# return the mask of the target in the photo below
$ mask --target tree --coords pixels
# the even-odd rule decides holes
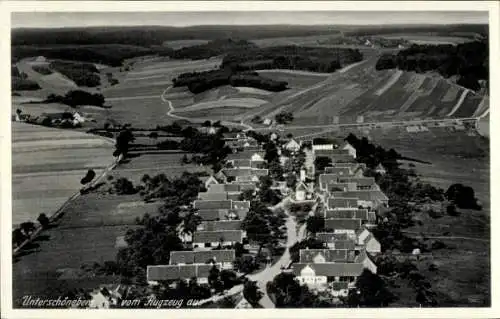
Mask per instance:
[[[203,122],[202,125],[204,127],[210,127],[211,125],[211,121],[207,120]]]
[[[15,228],[12,234],[12,241],[13,245],[20,246],[27,238],[27,237],[22,231],[20,228]]]
[[[244,274],[248,274],[257,269],[259,267],[258,266],[253,257],[249,255],[244,255],[246,256],[241,256],[236,258],[234,262],[234,267],[240,272]]]
[[[122,177],[114,181],[114,189],[116,193],[120,195],[134,194],[138,191],[137,190],[133,185],[133,183],[126,178]]]
[[[291,188],[295,188],[295,187],[297,183],[297,176],[293,173],[289,173],[286,178],[286,181],[287,187]]]
[[[294,118],[292,113],[284,111],[282,111],[275,116],[275,119],[278,124],[286,124],[293,121]]]
[[[47,228],[49,226],[50,222],[49,218],[47,217],[45,213],[41,213],[38,217],[37,220],[43,228]]]
[[[118,135],[116,139],[116,143],[115,145],[116,149],[116,153],[114,154],[123,155],[125,158],[128,154],[129,146],[129,144],[135,140],[135,138],[131,130],[129,129],[123,129]]]
[[[272,281],[267,284],[267,292],[274,297],[275,304],[277,308],[299,308],[312,307],[315,303],[316,298],[305,285],[301,286],[295,278],[294,274],[288,273],[279,273]]]
[[[357,279],[356,284],[356,288],[349,291],[349,293],[345,302],[349,307],[387,307],[392,302],[396,300],[396,296],[389,291],[386,284],[382,278],[368,270],[366,268],[361,275]]]
[[[29,221],[30,222],[24,222],[20,224],[20,227],[21,229],[24,233],[25,234],[29,236],[36,228],[34,223]]]
[[[95,171],[93,169],[89,169],[86,174],[81,180],[80,183],[83,185],[90,183],[94,178],[96,175]]]
[[[457,207],[464,209],[475,209],[480,210],[481,206],[477,204],[477,200],[475,196],[474,190],[470,187],[462,184],[452,184],[445,193],[446,198],[451,201],[455,203]]]
[[[157,139],[159,135],[158,134],[158,133],[154,131],[152,132],[148,135],[149,137],[149,138],[153,139]]]
[[[249,280],[245,282],[243,290],[243,295],[246,300],[253,306],[254,306],[258,305],[260,300],[263,296],[264,295],[260,290],[255,281],[251,281]]]
[[[315,234],[324,230],[325,228],[325,222],[323,217],[314,215],[316,216],[311,216],[307,218],[306,224],[306,228],[309,233],[311,233]]]
[[[333,165],[332,162],[331,158],[322,156],[317,156],[314,163],[315,164],[315,168],[316,170],[321,172],[324,171],[325,167],[331,166]]]

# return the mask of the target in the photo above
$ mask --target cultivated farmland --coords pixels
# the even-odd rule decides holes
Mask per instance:
[[[109,141],[102,138],[78,132],[29,125],[13,122],[12,127],[12,142],[13,214],[13,225],[30,220],[34,221],[41,212],[49,215],[64,203],[67,199],[81,188],[80,180],[84,176],[88,169],[93,169],[98,176],[109,165],[113,162],[112,152],[113,144]]]

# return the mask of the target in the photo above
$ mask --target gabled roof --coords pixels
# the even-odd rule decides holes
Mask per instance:
[[[237,201],[240,199],[241,192],[228,192],[227,194],[227,198],[228,200]]]
[[[258,182],[259,178],[258,176],[254,175],[246,175],[244,176],[236,176],[235,181],[238,183],[254,183]]]
[[[225,218],[225,212],[217,209],[205,209],[203,210],[199,210],[195,213],[200,216],[203,221],[221,220]]]
[[[316,238],[324,242],[329,242],[333,240],[337,241],[338,240],[350,240],[350,238],[348,234],[343,233],[323,232],[319,232],[316,234]]]
[[[319,175],[319,184],[323,187],[327,187],[328,184],[338,182],[338,178],[341,176],[352,176],[351,172],[349,168],[335,168],[335,172],[334,173],[322,174]]]
[[[354,250],[350,250],[342,249],[344,250],[336,249],[301,249],[299,253],[300,255],[300,263],[314,263],[314,259],[318,256],[322,256],[325,260],[325,263],[340,262],[346,262],[354,259]]]
[[[359,263],[327,263],[321,264],[301,263],[293,264],[293,273],[297,276],[301,276],[301,271],[304,267],[308,266],[315,271],[316,276],[325,276],[329,277],[342,276],[353,276],[355,277],[360,276],[364,268],[363,264]]]
[[[225,168],[221,170],[224,175],[228,177],[246,176],[253,175],[260,176],[264,176],[268,175],[268,170],[266,169],[250,168]]]
[[[388,201],[388,198],[382,191],[378,190],[359,190],[361,191],[356,191],[336,192],[332,192],[331,194],[334,198],[341,197],[352,197],[360,199],[358,200],[369,201]]]
[[[196,200],[193,202],[194,208],[196,208],[201,210],[214,209],[231,209],[232,204],[230,200]]]
[[[227,184],[213,184],[208,187],[207,192],[212,193],[234,192],[236,192],[240,191],[240,187],[239,184],[231,184],[225,183]]]
[[[318,157],[334,157],[340,155],[349,155],[349,150],[339,149],[318,149],[314,151],[315,156]]]
[[[295,139],[291,139],[283,146],[286,148],[295,148],[300,147],[300,145]]]
[[[348,167],[352,170],[360,168],[362,169],[366,169],[366,164],[362,163],[358,163],[357,162],[353,163],[337,163],[336,162],[335,167]],[[329,167],[325,168],[325,173],[329,173],[328,172],[327,170],[330,168]]]
[[[207,231],[228,230],[241,230],[241,228],[242,220],[222,220],[218,221],[205,221],[199,226],[204,228],[201,230]]]
[[[230,241],[241,242],[243,238],[243,231],[239,230],[230,230],[226,231],[196,231],[193,235],[193,243],[198,243],[219,242],[222,238],[224,242],[225,241]]]
[[[184,279],[186,280],[190,279],[194,277],[201,278],[207,278],[213,265],[205,264],[192,264],[190,265],[157,265],[147,266],[147,281],[163,281]],[[217,266],[220,268],[220,265]]]
[[[340,208],[357,208],[358,206],[358,198],[352,196],[350,197],[345,196],[347,197],[332,197],[328,198],[328,207],[329,209]],[[344,193],[346,192],[341,192]]]
[[[325,228],[327,229],[342,230],[356,230],[360,228],[361,228],[361,219],[354,219],[348,218],[350,219],[342,218],[333,218],[331,219],[325,219]]]
[[[376,184],[376,182],[374,178],[372,177],[339,177],[339,182],[354,183],[358,184],[356,185],[359,186],[372,186]]]
[[[245,167],[243,168],[250,167],[251,167],[252,161],[249,159],[233,159],[235,160],[231,160],[233,164],[233,167],[238,168]]]
[[[296,191],[303,191],[307,192],[311,190],[310,189],[304,182],[299,182],[296,187]]]
[[[326,210],[325,213],[325,219],[334,218],[357,218],[363,220],[368,220],[368,211],[367,209],[363,209],[345,210],[339,209],[341,210]]]
[[[228,193],[226,192],[217,193],[213,192],[199,192],[198,195],[198,199],[203,200],[219,201],[228,200]]]
[[[173,265],[181,264],[185,264],[202,263],[200,264],[208,263],[212,260],[217,263],[222,262],[233,262],[236,258],[235,254],[235,250],[208,250],[206,251],[172,251],[170,254],[170,264]]]
[[[262,151],[249,150],[245,150],[240,152],[230,154],[225,158],[228,160],[241,159],[245,159],[249,160],[253,157],[252,156],[256,154],[263,158],[264,158],[266,152]]]

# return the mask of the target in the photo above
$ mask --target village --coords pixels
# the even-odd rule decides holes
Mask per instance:
[[[265,292],[267,283],[280,273],[292,273],[300,285],[304,285],[314,293],[327,293],[333,301],[346,296],[355,286],[356,279],[366,270],[376,274],[377,267],[371,258],[381,252],[381,246],[370,230],[377,224],[377,211],[388,209],[388,199],[372,177],[364,177],[365,164],[356,162],[356,149],[344,140],[341,144],[325,139],[316,139],[309,141],[298,141],[292,138],[280,138],[277,133],[270,134],[269,139],[276,147],[279,163],[283,171],[283,181],[271,179],[264,147],[247,133],[243,132],[223,133],[225,143],[234,151],[227,156],[225,166],[218,173],[202,178],[206,191],[199,193],[192,206],[200,221],[193,233],[186,232],[179,228],[179,236],[185,248],[181,251],[171,251],[168,265],[147,265],[147,282],[152,287],[164,283],[176,285],[180,281],[189,281],[195,278],[198,285],[208,284],[211,271],[215,268],[222,270],[236,270],[239,275],[255,281],[265,296],[261,300],[261,306],[271,306]],[[251,208],[251,201],[255,199],[263,182],[267,180],[271,190],[278,194],[280,202],[268,207],[269,212],[282,216],[287,222],[281,224],[276,247],[282,255],[277,255],[257,242],[255,234],[248,234],[242,226]],[[249,274],[240,272],[235,265],[236,260],[246,257],[261,261],[263,265]],[[322,242],[322,248],[300,249],[297,257],[290,256],[290,248],[309,237]],[[100,289],[92,294],[94,307],[98,308],[110,306],[112,293],[105,298]],[[236,292],[240,300],[236,307],[252,307],[241,294],[241,290],[230,289],[226,295]],[[311,231],[307,220],[320,220],[321,225],[316,231]],[[380,164],[376,169],[376,174],[385,174],[385,168]],[[284,229],[291,225],[292,229]]]

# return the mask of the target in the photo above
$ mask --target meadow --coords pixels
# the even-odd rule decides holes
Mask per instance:
[[[98,176],[113,160],[112,153],[113,145],[108,140],[79,132],[55,129],[14,122],[12,126],[12,160],[13,224],[17,224],[29,220],[34,221],[41,212],[49,215],[62,205],[67,199],[81,188],[80,180],[86,173],[88,169],[94,169]]]

